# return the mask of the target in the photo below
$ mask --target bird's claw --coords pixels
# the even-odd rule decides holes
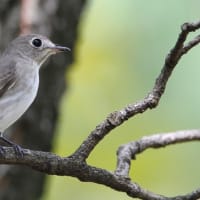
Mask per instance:
[[[3,146],[0,146],[0,156],[3,157],[4,157],[5,153],[5,150]]]
[[[23,158],[24,156],[24,152],[25,152],[23,148],[13,142],[9,140],[4,137],[0,136],[0,140],[1,140],[6,143],[10,146],[13,147],[14,150],[16,154],[18,159]],[[3,156],[4,156],[5,152],[4,146],[0,146],[0,155]]]
[[[23,148],[16,144],[12,145],[12,147],[13,148],[18,159],[20,159],[24,157],[24,149]],[[0,155],[1,157],[5,157],[6,149],[5,151],[4,146],[0,146]]]
[[[17,156],[18,159],[19,157],[19,159],[24,157],[24,149],[18,145],[17,144],[13,144],[12,146]]]

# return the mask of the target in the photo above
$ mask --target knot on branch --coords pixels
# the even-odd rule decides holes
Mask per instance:
[[[110,114],[107,118],[107,119],[109,123],[110,124],[115,127],[118,126],[123,123],[124,119],[123,121],[123,116],[127,116],[126,115],[125,111],[114,111],[114,112]]]
[[[160,98],[159,98],[162,94],[162,92],[160,91],[157,92],[149,93],[145,100],[147,103],[149,108],[151,109],[155,108],[158,104]]]

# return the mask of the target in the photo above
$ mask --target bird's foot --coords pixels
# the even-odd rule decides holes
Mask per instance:
[[[24,157],[24,150],[21,146],[14,143],[12,146],[13,147],[15,152],[17,156],[18,159],[19,157],[19,159]]]
[[[14,150],[18,158],[23,158],[24,156],[24,149],[18,145],[2,136],[0,136],[0,140],[1,140],[5,143],[12,147],[13,147]],[[4,155],[5,154],[5,150],[3,146],[0,146],[0,155]]]
[[[4,157],[5,153],[6,153],[4,147],[2,146],[0,146],[0,156]]]

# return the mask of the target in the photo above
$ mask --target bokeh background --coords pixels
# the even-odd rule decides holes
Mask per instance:
[[[89,0],[82,16],[79,28],[79,36],[76,47],[75,62],[66,76],[69,84],[68,92],[62,100],[60,120],[57,129],[54,152],[64,156],[71,154],[96,126],[100,122],[111,112],[121,108],[130,103],[143,98],[152,87],[156,77],[160,71],[166,55],[174,44],[180,31],[180,26],[183,22],[200,20],[200,2],[196,0],[173,0],[163,1],[157,0],[149,1],[127,0],[123,1],[109,0]],[[150,110],[131,119],[108,135],[97,147],[93,152],[88,161],[92,165],[114,171],[116,163],[116,151],[119,145],[155,133],[170,132],[175,130],[199,128],[199,111],[200,93],[199,89],[200,79],[200,47],[196,47],[183,57],[170,78],[166,91],[160,102],[159,106],[154,110]],[[200,177],[199,172],[200,164],[198,157],[200,150],[200,145],[196,141],[186,144],[180,144],[157,150],[149,150],[138,156],[136,161],[132,162],[131,176],[133,180],[149,190],[168,196],[186,193],[200,186]],[[93,183],[83,183],[73,178],[65,177],[49,176],[42,200],[66,199],[89,200],[111,199],[115,200],[130,199],[127,195]]]

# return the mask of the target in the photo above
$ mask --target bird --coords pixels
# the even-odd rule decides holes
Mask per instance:
[[[0,140],[1,140],[8,145],[12,146],[19,157],[20,155],[22,158],[24,153],[22,148],[17,144],[11,141],[4,136],[5,130],[9,127],[21,117],[26,111],[30,106],[36,97],[39,85],[39,71],[43,63],[52,55],[62,52],[66,52],[70,51],[70,48],[53,43],[52,41],[45,36],[38,34],[29,34],[25,35],[21,35],[9,43],[7,47],[3,52],[0,57]],[[0,154],[4,151],[2,145],[0,148]]]

